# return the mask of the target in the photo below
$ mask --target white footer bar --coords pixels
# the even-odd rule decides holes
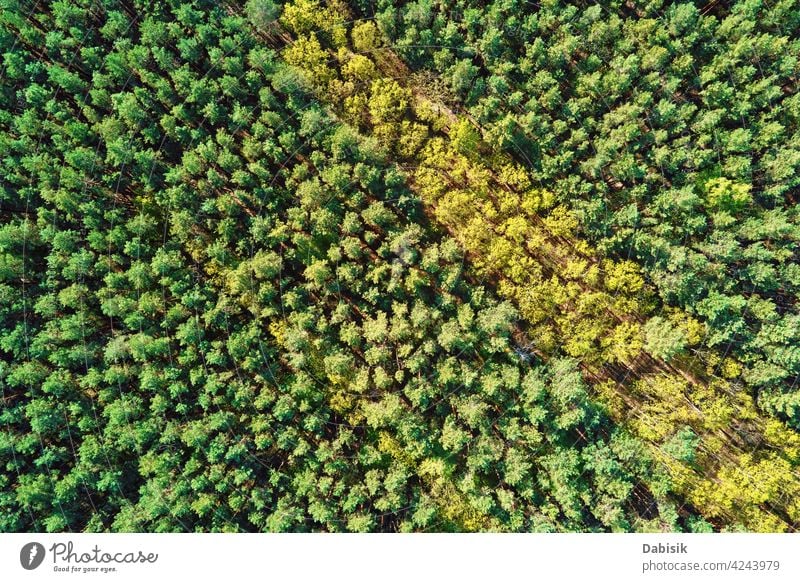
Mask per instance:
[[[800,580],[800,536],[789,534],[341,534],[0,534],[0,580],[102,580],[112,582],[151,580],[238,582],[246,580],[350,582],[369,581],[459,581],[642,580],[666,581],[671,580],[750,580]]]

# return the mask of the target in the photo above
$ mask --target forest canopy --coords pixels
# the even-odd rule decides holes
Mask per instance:
[[[257,0],[216,2],[204,0],[0,0],[0,531],[95,532],[311,531],[320,532],[504,531],[512,532],[795,531],[800,528],[800,91],[800,6],[796,1],[609,2]]]

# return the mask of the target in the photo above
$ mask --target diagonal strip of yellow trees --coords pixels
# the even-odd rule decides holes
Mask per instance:
[[[758,531],[789,531],[800,528],[800,436],[779,422],[760,413],[752,397],[738,385],[708,373],[685,353],[702,338],[703,326],[687,314],[675,310],[656,312],[657,302],[635,263],[604,258],[576,235],[578,221],[564,206],[553,206],[553,195],[535,186],[528,170],[506,153],[491,150],[482,142],[480,132],[469,119],[442,104],[384,43],[373,21],[354,21],[341,4],[324,5],[314,0],[300,0],[285,7],[281,23],[290,34],[268,35],[299,78],[341,118],[375,141],[377,151],[398,161],[431,217],[458,239],[470,258],[473,275],[492,281],[501,295],[515,302],[524,320],[519,329],[519,339],[545,360],[561,351],[579,360],[584,374],[615,421],[651,446],[653,456],[669,470],[674,486],[702,515],[720,527]]]

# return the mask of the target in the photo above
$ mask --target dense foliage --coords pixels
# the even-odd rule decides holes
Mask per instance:
[[[796,389],[800,366],[800,317],[796,309],[800,283],[800,216],[796,205],[800,174],[800,7],[793,1],[688,2],[672,4],[658,0],[642,3],[529,3],[504,0],[485,5],[468,1],[434,2],[421,1],[405,4],[386,2],[376,18],[400,52],[418,66],[442,72],[448,97],[461,101],[492,146],[509,152],[531,169],[532,178],[575,211],[582,232],[601,253],[637,261],[665,305],[679,307],[701,320],[706,327],[701,349],[694,351],[717,375],[740,379],[754,390],[763,408],[800,429],[800,397]]]
[[[800,22],[791,3],[702,11],[690,4],[632,9],[627,5],[380,3],[165,0],[62,0],[48,4],[2,0],[0,4],[0,382],[0,531],[512,531],[795,530],[800,522],[798,359],[796,164],[798,43],[791,36]]]

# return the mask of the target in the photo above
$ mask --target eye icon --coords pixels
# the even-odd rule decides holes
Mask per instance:
[[[27,570],[33,570],[40,566],[45,557],[45,549],[42,544],[35,542],[30,542],[23,546],[20,552],[20,562],[23,568]]]

